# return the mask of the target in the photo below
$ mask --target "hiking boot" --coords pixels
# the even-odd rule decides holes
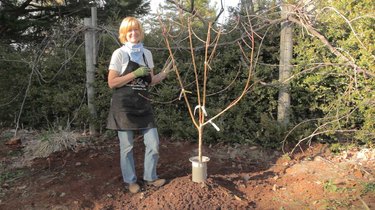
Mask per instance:
[[[160,187],[164,185],[166,182],[166,180],[164,179],[157,179],[153,181],[147,181],[147,185],[152,185],[156,187]]]
[[[140,191],[140,186],[136,183],[133,183],[129,184],[129,191],[132,193],[136,193]]]

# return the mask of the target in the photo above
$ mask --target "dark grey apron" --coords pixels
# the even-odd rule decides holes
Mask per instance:
[[[150,101],[148,100],[149,96],[148,87],[151,82],[151,75],[140,77],[135,79],[129,83],[119,88],[114,89],[111,101],[111,105],[107,121],[107,129],[116,130],[136,130],[150,128],[154,128],[155,126],[152,107]],[[124,72],[121,76],[128,74],[140,67],[138,63],[131,61],[129,56],[129,62]],[[144,54],[143,57],[146,65],[148,66]]]

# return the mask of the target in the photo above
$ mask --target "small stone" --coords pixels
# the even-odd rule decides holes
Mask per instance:
[[[5,183],[2,185],[2,188],[7,189],[9,188],[9,184]]]
[[[363,176],[362,172],[360,171],[362,170],[357,169],[356,170],[355,169],[353,173],[354,175],[354,176],[358,178],[362,178]]]
[[[27,187],[28,186],[24,185],[17,188],[20,190],[23,190],[27,188]]]
[[[201,188],[205,188],[207,186],[205,182],[201,182],[200,185],[201,183]]]
[[[241,201],[243,200],[239,197],[235,195],[234,194],[234,198],[239,201]]]
[[[243,177],[244,181],[247,182],[250,180],[250,176],[247,174],[246,173]]]
[[[100,154],[97,153],[93,153],[95,154],[91,154],[88,156],[92,159],[98,156]]]
[[[22,144],[21,139],[20,137],[14,137],[12,138],[5,143],[7,145],[18,145]]]
[[[322,157],[318,156],[317,155],[314,159],[314,161],[322,161]]]

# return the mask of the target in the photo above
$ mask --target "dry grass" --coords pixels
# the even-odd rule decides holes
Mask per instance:
[[[32,159],[40,157],[48,157],[51,153],[59,151],[72,149],[73,150],[76,148],[78,135],[72,132],[66,131],[59,131],[57,132],[48,132],[42,133],[39,137],[32,141],[27,143],[24,149],[25,153],[24,154],[27,159]]]

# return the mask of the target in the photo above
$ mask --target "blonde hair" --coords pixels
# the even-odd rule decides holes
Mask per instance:
[[[134,29],[138,29],[140,32],[140,41],[142,41],[144,37],[144,32],[141,24],[139,20],[133,17],[127,17],[122,20],[119,30],[119,39],[122,44],[123,44],[128,41],[126,37],[126,34],[130,31]]]

